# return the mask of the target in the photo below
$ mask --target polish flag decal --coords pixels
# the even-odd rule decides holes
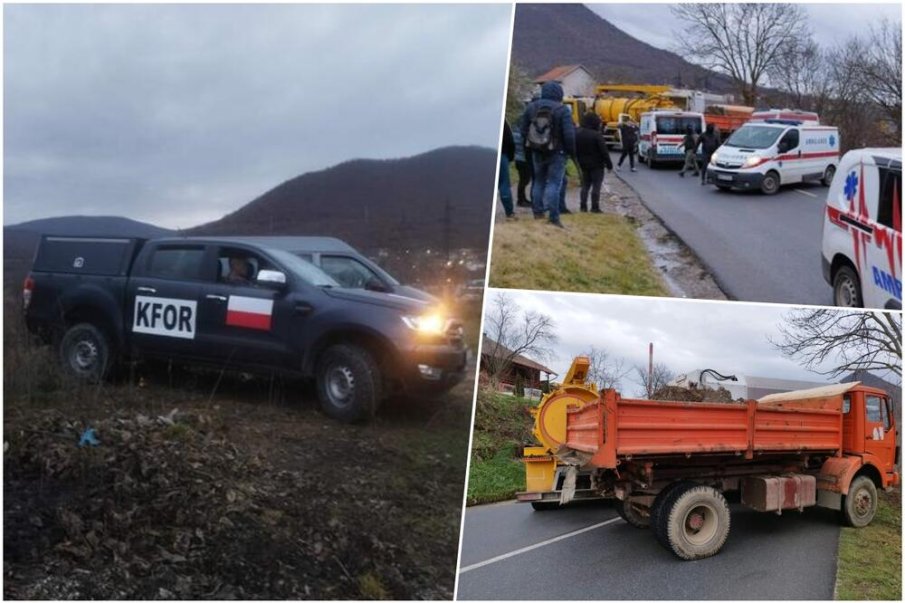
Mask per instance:
[[[260,330],[271,330],[273,300],[239,296],[229,296],[226,321],[227,325]]]

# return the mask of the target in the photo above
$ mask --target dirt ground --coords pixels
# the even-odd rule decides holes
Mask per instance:
[[[474,381],[468,379],[440,400],[394,400],[387,402],[374,423],[362,426],[341,425],[317,411],[310,388],[266,379],[201,373],[160,366],[143,368],[129,379],[101,387],[50,386],[42,382],[26,395],[7,391],[4,413],[4,597],[10,599],[214,599],[355,598],[448,599],[452,597]],[[99,445],[78,445],[87,427],[94,428]]]

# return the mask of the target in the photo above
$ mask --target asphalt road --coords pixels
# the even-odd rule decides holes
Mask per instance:
[[[832,290],[822,277],[820,261],[824,204],[828,188],[818,184],[800,184],[785,186],[775,196],[765,196],[758,192],[723,192],[711,185],[703,186],[689,174],[683,179],[677,176],[678,168],[666,167],[653,170],[640,163],[637,173],[630,173],[626,164],[618,175],[639,194],[647,207],[691,248],[710,270],[727,295],[731,298],[746,301],[832,305]]]
[[[834,513],[821,507],[778,515],[755,512],[732,504],[732,525],[728,541],[718,555],[697,562],[681,561],[658,544],[649,530],[636,529],[621,520],[607,503],[575,506],[553,511],[536,512],[527,504],[506,503],[466,509],[457,599],[467,600],[482,599],[540,600],[671,599],[833,599],[839,526]]]

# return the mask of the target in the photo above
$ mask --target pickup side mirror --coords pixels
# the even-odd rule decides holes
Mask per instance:
[[[286,287],[286,275],[282,272],[274,270],[263,269],[258,272],[256,279],[256,284],[263,287],[280,290]]]

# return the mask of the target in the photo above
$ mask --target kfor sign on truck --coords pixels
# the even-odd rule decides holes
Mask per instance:
[[[195,339],[197,310],[196,301],[180,299],[140,296],[136,296],[134,311],[133,332],[154,335],[190,339]]]

